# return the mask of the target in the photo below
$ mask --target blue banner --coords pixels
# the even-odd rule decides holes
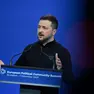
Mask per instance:
[[[40,69],[36,69],[32,68],[33,69],[29,68],[30,69],[26,68],[11,67],[2,67],[0,71],[0,82],[7,83],[22,84],[29,85],[40,86],[55,87],[60,88],[61,84],[62,76],[62,72],[57,71],[53,71]]]

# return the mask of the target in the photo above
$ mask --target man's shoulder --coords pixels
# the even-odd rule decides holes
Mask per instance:
[[[38,42],[34,42],[32,43],[27,45],[24,49],[25,50],[31,49],[32,48],[38,45]]]
[[[65,53],[70,54],[69,50],[65,47],[63,46],[64,45],[58,42],[56,42],[56,44],[58,48],[60,51],[61,52]]]
[[[60,49],[65,50],[69,50],[63,46],[64,45],[58,42],[56,42],[57,47]]]

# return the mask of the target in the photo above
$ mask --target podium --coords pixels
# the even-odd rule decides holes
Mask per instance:
[[[48,90],[44,92],[50,92],[47,94],[51,94],[49,93],[54,90],[58,91],[61,85],[62,79],[62,71],[52,70],[48,69],[36,68],[26,67],[18,66],[14,66],[2,65],[0,71],[0,82],[5,83],[19,84],[23,86],[24,87],[20,88],[20,91],[22,92],[26,92],[24,91],[29,92],[27,93],[19,93],[22,94],[32,94],[34,93],[28,93],[32,91],[29,90],[31,89],[38,90],[42,91],[40,90]],[[44,94],[42,93],[40,92],[40,94]],[[49,90],[51,91],[48,91]]]

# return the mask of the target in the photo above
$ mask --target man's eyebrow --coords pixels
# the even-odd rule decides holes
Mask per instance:
[[[37,26],[48,27],[44,25],[43,25],[39,25]]]

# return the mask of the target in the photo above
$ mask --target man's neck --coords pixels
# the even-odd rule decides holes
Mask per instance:
[[[54,41],[54,38],[51,38],[51,39],[43,43],[44,47],[47,43]]]

